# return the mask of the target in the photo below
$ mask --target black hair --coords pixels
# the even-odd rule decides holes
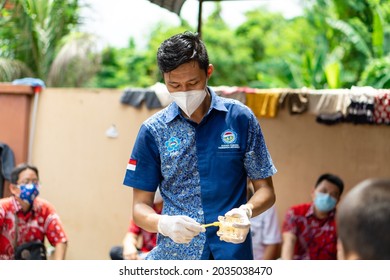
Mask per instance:
[[[34,166],[26,163],[21,163],[14,168],[11,173],[11,183],[15,185],[16,185],[19,178],[20,173],[26,170],[26,169],[30,169],[34,171],[39,179],[39,175],[37,167]]]
[[[187,30],[186,32],[175,35],[169,38],[162,43],[159,48],[157,52],[157,60],[159,69],[162,73],[166,73],[170,72],[175,69],[179,66],[185,63],[192,61],[198,62],[200,69],[205,70],[206,75],[209,64],[209,60],[206,48],[204,44],[200,39],[198,33],[194,33]]]
[[[315,186],[316,187],[323,181],[325,180],[330,182],[338,187],[340,195],[343,193],[344,187],[344,183],[341,178],[336,175],[328,173],[324,173],[326,174],[323,174],[318,178],[316,183]]]
[[[390,221],[390,179],[378,179],[367,179],[357,185],[349,191],[339,205],[336,216],[336,220],[338,235],[344,250],[345,255],[349,255],[355,253],[359,259],[366,260],[389,260],[390,258]]]

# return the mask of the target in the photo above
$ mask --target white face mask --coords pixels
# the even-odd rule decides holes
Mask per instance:
[[[200,105],[203,101],[206,95],[206,90],[190,90],[192,91],[174,92],[170,93],[175,102],[186,114],[186,115],[190,117],[193,113]]]

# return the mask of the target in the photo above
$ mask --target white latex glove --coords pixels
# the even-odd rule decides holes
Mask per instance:
[[[158,223],[158,232],[163,235],[169,237],[176,243],[188,243],[196,236],[201,232],[205,232],[205,228],[203,227],[197,222],[193,219],[187,216],[174,216],[162,215]]]
[[[225,214],[225,217],[231,217],[238,218],[242,221],[231,224],[233,228],[237,228],[241,234],[241,236],[236,237],[228,234],[224,234],[219,231],[218,230],[217,234],[220,238],[220,240],[232,243],[237,244],[241,243],[245,241],[250,228],[251,222],[250,224],[250,219],[252,215],[252,210],[246,205],[242,205],[238,208],[235,208],[229,211]]]

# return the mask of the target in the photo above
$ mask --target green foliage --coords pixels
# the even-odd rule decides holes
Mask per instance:
[[[222,9],[220,3],[216,1],[214,12],[203,20],[202,37],[208,49],[210,61],[216,67],[209,85],[248,86],[262,88],[287,87],[294,88],[306,87],[313,88],[346,88],[356,85],[368,85],[376,87],[389,87],[389,75],[386,71],[389,67],[390,41],[390,1],[378,0],[308,0],[302,2],[306,12],[301,16],[286,20],[281,14],[269,12],[262,7],[245,13],[246,19],[239,27],[232,28],[221,17]],[[108,47],[101,51],[101,60],[94,44],[93,36],[73,34],[80,22],[78,0],[61,1],[57,0],[11,0],[14,6],[12,10],[4,9],[0,10],[0,79],[8,80],[27,73],[49,80],[51,84],[58,86],[70,85],[108,88],[147,87],[163,80],[156,64],[156,52],[162,41],[177,33],[196,29],[183,19],[179,26],[172,26],[161,21],[149,32],[146,48],[137,48],[136,42],[130,38],[127,48]],[[77,45],[82,52],[65,52],[72,45]],[[86,81],[98,70],[92,80]],[[63,73],[65,77],[58,77],[58,73]]]
[[[7,81],[22,77],[27,73],[22,69],[28,69],[31,76],[42,79],[49,85],[55,85],[78,86],[96,72],[96,64],[99,63],[92,36],[76,34],[71,35],[76,29],[80,22],[79,7],[79,0],[9,0],[6,7],[0,11],[0,47],[0,57],[4,61],[12,61],[12,63],[0,65],[0,80]],[[66,74],[66,77],[53,77],[54,73]],[[79,48],[76,52],[68,45],[74,45]],[[52,69],[54,61],[55,65],[56,69]],[[80,71],[81,63],[84,70]],[[78,50],[84,50],[83,55]]]
[[[209,83],[213,85],[247,86],[263,88],[282,87],[336,88],[341,87],[349,87],[357,84],[369,61],[373,61],[374,57],[380,57],[389,52],[389,27],[390,5],[380,0],[361,1],[357,0],[314,0],[305,2],[305,15],[287,20],[277,13],[272,13],[260,7],[246,13],[246,20],[236,28],[231,28],[221,17],[221,6],[218,2],[212,14],[203,21],[202,36],[208,49],[210,60],[215,70]],[[117,86],[123,87],[125,82],[129,86],[148,86],[161,79],[155,60],[156,51],[162,41],[174,34],[193,29],[184,20],[179,27],[168,26],[161,23],[151,32],[149,43],[145,51],[134,50],[126,53],[122,51],[124,56],[132,56],[127,60],[132,66],[121,62],[115,75],[118,79]],[[363,78],[373,85],[374,75],[379,75],[377,71],[366,70],[370,79]],[[138,74],[136,79],[131,79],[133,72]],[[128,80],[124,79],[122,73],[127,73]],[[122,69],[132,69],[127,72]]]
[[[390,88],[390,71],[389,73],[390,65],[390,55],[382,58],[372,59],[366,67],[361,76],[361,78],[358,83],[359,86],[365,86],[369,85],[375,88]]]
[[[115,88],[138,87],[148,87],[161,80],[162,78],[157,66],[157,61],[156,56],[157,50],[162,41],[168,37],[178,33],[183,32],[188,29],[188,24],[183,20],[182,26],[176,27],[167,25],[162,22],[158,23],[151,31],[147,47],[143,50],[138,50],[136,44],[132,38],[128,47],[119,49],[111,47],[107,47],[103,52],[103,58],[100,71],[96,75],[87,85],[90,87]]]
[[[249,47],[245,45],[245,42],[236,39],[233,32],[226,27],[223,30],[221,25],[219,29],[213,29],[213,21],[206,23],[203,29],[204,41],[208,49],[208,53],[210,58],[210,62],[214,65],[215,70],[210,81],[213,85],[226,85],[230,86],[237,85],[246,85],[250,79],[255,77],[255,73],[252,69],[253,61]]]

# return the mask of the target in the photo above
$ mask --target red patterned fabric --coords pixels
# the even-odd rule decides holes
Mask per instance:
[[[67,238],[61,222],[53,206],[47,201],[38,197],[34,200],[32,210],[24,214],[18,201],[13,196],[6,198],[0,199],[0,259],[14,259],[15,227],[16,215],[17,213],[18,221],[18,232],[16,245],[18,246],[24,243],[32,241],[39,241],[44,242],[45,236],[52,246],[54,246],[58,243],[63,242],[67,242]]]
[[[329,213],[328,217],[324,219],[318,219],[314,214],[313,203],[307,203],[294,206],[289,209],[284,220],[282,228],[283,233],[286,232],[290,232],[296,235],[297,239],[294,254],[294,259],[315,260],[337,260],[337,236],[335,220],[335,210]]]
[[[376,96],[375,95],[374,112],[374,122],[377,124],[385,124],[389,125],[390,123],[390,93],[383,93],[385,94],[380,94]]]
[[[141,234],[143,243],[142,244],[141,251],[144,252],[148,252],[152,250],[156,245],[157,239],[157,234],[146,231],[136,225],[133,220],[131,220],[129,225],[128,232],[136,234],[137,236]],[[154,208],[157,214],[161,214],[161,209]]]

